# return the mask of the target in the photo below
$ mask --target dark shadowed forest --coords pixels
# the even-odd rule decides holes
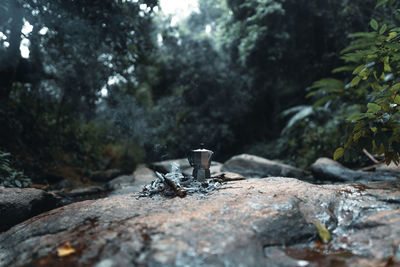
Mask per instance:
[[[371,0],[199,0],[197,10],[175,22],[173,15],[163,13],[157,0],[74,1],[54,0],[1,0],[0,8],[0,184],[9,187],[27,187],[30,183],[50,184],[67,176],[85,177],[95,171],[116,168],[129,173],[139,164],[186,156],[188,151],[202,144],[215,152],[215,160],[224,161],[236,153],[248,153],[306,168],[320,156],[334,157],[349,166],[363,166],[370,163],[362,148],[377,158],[398,163],[400,148],[399,107],[399,33],[397,1]]]

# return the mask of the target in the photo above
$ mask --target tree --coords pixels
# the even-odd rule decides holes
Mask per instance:
[[[81,157],[75,162],[81,162],[85,154],[84,146],[79,142],[81,127],[88,120],[94,118],[100,97],[99,91],[103,88],[118,90],[108,84],[110,79],[118,80],[123,83],[134,82],[136,67],[146,60],[147,54],[155,47],[150,33],[152,28],[153,8],[158,4],[156,0],[124,1],[126,0],[108,1],[96,0],[92,1],[36,0],[3,0],[0,5],[0,102],[0,122],[2,129],[0,136],[0,147],[6,151],[19,155],[25,164],[37,169],[38,163],[54,162],[55,154],[71,153]],[[21,43],[29,44],[29,58],[22,58],[20,50]],[[21,31],[31,24],[32,29],[28,34]]]
[[[297,96],[305,94],[307,86],[313,81],[329,72],[338,61],[335,55],[345,46],[347,33],[365,29],[364,23],[370,17],[372,1],[307,1],[289,0],[285,1],[259,0],[228,0],[228,5],[232,14],[225,27],[225,50],[229,51],[234,62],[242,67],[242,73],[247,75],[252,91],[253,107],[246,120],[255,122],[243,132],[243,140],[247,137],[256,140],[274,138],[278,136],[283,125],[279,115],[284,110],[295,105],[303,104],[305,100]]]
[[[387,164],[392,161],[396,164],[400,164],[400,126],[399,122],[400,116],[398,105],[400,104],[400,97],[398,93],[400,89],[399,69],[400,65],[400,59],[399,55],[400,45],[398,44],[400,28],[396,27],[400,18],[398,13],[396,1],[378,1],[377,8],[386,5],[383,14],[387,15],[380,24],[373,18],[369,24],[373,31],[355,33],[350,36],[354,39],[351,44],[342,51],[342,58],[347,65],[336,69],[332,72],[349,72],[351,79],[345,82],[335,79],[325,79],[316,82],[313,87],[317,89],[310,95],[320,95],[320,104],[330,100],[342,101],[348,106],[354,106],[353,114],[347,118],[352,130],[347,131],[343,146],[336,149],[334,156],[335,160],[343,157],[347,160],[364,148],[368,150],[384,156]]]

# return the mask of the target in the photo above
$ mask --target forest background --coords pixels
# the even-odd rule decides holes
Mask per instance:
[[[202,144],[215,152],[215,160],[223,161],[235,154],[244,152],[282,161],[305,168],[320,156],[341,158],[344,154],[348,166],[363,166],[368,160],[360,151],[360,147],[343,146],[350,139],[359,146],[367,147],[362,141],[371,139],[367,132],[357,135],[348,119],[351,115],[354,123],[363,119],[362,112],[374,112],[373,120],[382,119],[386,113],[391,116],[384,123],[390,122],[393,127],[386,131],[388,141],[399,124],[395,112],[384,113],[385,102],[371,106],[370,77],[360,76],[354,70],[366,56],[355,58],[348,53],[377,46],[376,37],[391,43],[392,56],[382,55],[371,60],[382,63],[381,84],[391,74],[389,87],[381,86],[381,91],[392,88],[397,80],[397,61],[391,57],[398,52],[396,1],[381,1],[371,0],[199,0],[197,10],[184,19],[177,22],[172,17],[162,13],[157,0],[74,1],[54,0],[3,0],[0,6],[0,158],[1,184],[8,186],[27,186],[30,182],[49,183],[57,176],[69,175],[71,170],[83,174],[116,167],[130,173],[140,163],[183,157],[192,149]],[[394,139],[389,143],[376,144],[369,149],[395,161],[398,150]],[[376,32],[374,36],[362,34],[350,35],[358,32]],[[396,102],[395,96],[391,97],[392,104]],[[382,128],[371,126],[372,131]],[[354,75],[360,78],[354,83]]]

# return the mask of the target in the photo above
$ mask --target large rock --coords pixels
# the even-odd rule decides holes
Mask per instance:
[[[346,185],[314,185],[289,178],[271,178],[267,179],[253,179],[228,183],[225,188],[208,195],[189,195],[184,198],[140,198],[136,195],[127,194],[76,203],[47,212],[15,226],[0,236],[0,266],[190,266],[385,266],[398,264],[400,252],[400,213],[397,206],[400,201],[400,183],[392,182]],[[313,224],[324,223],[334,238],[329,244],[316,243],[318,230]],[[71,247],[67,256],[58,256],[56,252],[69,241]]]
[[[124,173],[121,170],[117,169],[107,169],[109,170],[105,170],[95,171],[91,173],[90,177],[93,181],[102,182],[107,182],[119,176]]]
[[[187,158],[182,158],[180,159],[174,159],[151,163],[149,167],[154,170],[164,174],[172,171],[172,165],[174,164],[180,167],[180,172],[186,175],[192,175],[193,169],[190,165]],[[210,169],[210,173],[212,174],[216,173],[221,172],[221,170],[222,164],[216,161],[212,161],[211,164]]]
[[[246,154],[242,154],[233,157],[224,163],[221,170],[224,171],[237,173],[242,175],[248,178],[259,178],[275,176],[302,178],[306,177],[306,173],[301,169],[285,164],[276,161],[272,161],[264,158],[252,155]]]
[[[126,175],[120,176],[112,180],[107,183],[107,188],[112,191],[110,195],[124,194],[131,193],[139,192],[142,190],[143,186],[149,183],[157,177],[154,172],[154,171],[148,168],[144,165],[139,165],[133,173],[132,175]]]
[[[311,165],[311,169],[313,176],[317,179],[321,181],[348,182],[359,181],[379,181],[396,180],[400,177],[400,173],[383,171],[369,172],[357,170],[352,170],[345,167],[336,161],[328,158],[319,158],[316,162]]]
[[[81,187],[75,188],[71,190],[63,190],[53,191],[55,194],[61,198],[60,204],[63,205],[72,204],[70,203],[91,199],[95,199],[103,197],[106,195],[106,189],[102,186],[84,186],[86,187]]]
[[[18,188],[8,188],[0,187],[0,232],[4,231],[17,224],[27,219],[56,207],[59,202],[59,198],[42,190],[31,188],[26,188],[22,189]]]

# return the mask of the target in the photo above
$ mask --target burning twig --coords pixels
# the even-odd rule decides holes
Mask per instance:
[[[183,189],[177,184],[168,178],[166,177],[164,177],[164,179],[167,185],[173,189],[173,190],[176,194],[177,195],[182,198],[186,196],[187,192],[187,191]]]
[[[157,172],[156,171],[156,175],[167,185],[173,190],[175,194],[182,198],[186,196],[187,192],[187,191],[181,188],[181,186],[176,183],[162,174]]]

